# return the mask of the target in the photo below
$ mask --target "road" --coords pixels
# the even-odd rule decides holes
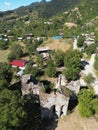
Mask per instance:
[[[73,49],[78,49],[77,46],[77,38],[74,38],[73,45]]]
[[[95,79],[94,83],[92,84],[96,95],[98,95],[98,79],[94,72],[94,68],[93,67],[95,58],[95,54],[92,54],[90,60],[85,62],[89,63],[85,65],[84,70],[81,71],[81,74],[89,75],[87,74],[91,73]],[[75,38],[73,42],[73,49],[75,49],[73,50],[78,49],[77,44],[77,38]]]
[[[89,75],[87,74],[91,73],[95,79],[97,78],[94,72],[93,68],[95,56],[95,54],[92,54],[90,60],[89,59],[87,66],[86,64],[83,71],[82,69],[82,73],[84,73],[85,75]]]

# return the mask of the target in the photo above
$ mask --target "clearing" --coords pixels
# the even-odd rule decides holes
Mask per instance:
[[[47,46],[52,50],[61,50],[65,52],[66,51],[72,47],[72,40],[70,39],[56,39],[50,38],[45,42],[44,42],[43,46]]]
[[[7,58],[9,53],[10,53],[10,50],[6,49],[8,50],[0,50],[0,62],[7,62]]]

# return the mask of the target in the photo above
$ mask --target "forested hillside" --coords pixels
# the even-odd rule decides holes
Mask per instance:
[[[24,7],[24,6],[18,8],[12,11],[10,11],[0,12],[0,17],[2,17],[13,14],[18,16],[22,16],[30,13],[35,12],[37,11],[39,16],[42,17],[50,17],[57,14],[58,13],[62,12],[62,11],[70,9],[76,5],[80,0],[73,0],[75,1],[71,0],[52,0],[49,2],[45,2],[47,1],[43,0],[40,2],[33,3],[29,5]]]
[[[81,91],[78,96],[79,106],[80,109],[79,112],[81,116],[88,117],[93,115],[98,114],[98,100],[94,94],[91,88],[94,88],[91,83],[93,83],[95,79],[92,74],[84,75],[85,73],[81,74],[81,71],[88,71],[85,66],[90,66],[91,63],[88,60],[92,54],[96,54],[94,66],[95,70],[98,76],[98,0],[51,0],[49,3],[44,0],[40,2],[36,2],[24,7],[24,6],[11,11],[0,12],[0,113],[2,118],[0,118],[0,130],[40,130],[37,128],[41,126],[40,111],[40,106],[43,111],[44,107],[41,107],[38,101],[40,97],[36,96],[30,96],[34,94],[29,87],[30,94],[28,100],[21,95],[20,88],[24,88],[21,85],[21,76],[24,74],[33,74],[28,79],[26,83],[30,86],[29,83],[31,77],[34,81],[34,85],[42,85],[38,88],[41,88],[41,93],[45,92],[42,96],[46,101],[46,94],[49,95],[52,91],[57,97],[57,93],[62,91],[64,89],[64,94],[67,98],[72,93],[67,89],[62,88],[59,83],[61,90],[55,88],[55,80],[59,81],[59,74],[63,74],[66,78],[66,87],[68,83],[72,88],[79,86],[78,81],[81,77],[87,84],[86,86],[82,85],[84,90],[84,87],[88,88],[84,91]],[[15,69],[14,67],[13,61],[20,64],[20,60],[24,64],[21,72],[18,64]],[[43,126],[42,130],[45,129],[44,124],[51,126],[50,121],[48,124],[47,118],[42,121],[44,125]],[[85,39],[92,42],[93,41],[92,45],[87,46],[87,44],[84,44]],[[53,104],[51,111],[55,111],[55,107]],[[45,130],[53,130],[56,128],[53,127]],[[73,110],[69,111],[68,109],[68,114],[72,114]],[[90,40],[86,39],[86,35],[87,36],[91,37]],[[44,115],[46,116],[46,112],[50,111],[50,110],[44,109],[46,111]],[[56,119],[56,123],[58,126],[57,118],[52,119]],[[73,47],[75,42],[75,48]],[[87,123],[87,117],[86,119],[86,125]],[[63,112],[60,110],[61,114]],[[70,106],[72,106],[73,102]],[[64,106],[60,107],[63,108]],[[93,68],[93,66],[90,67]]]

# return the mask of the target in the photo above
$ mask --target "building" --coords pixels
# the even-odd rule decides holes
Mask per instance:
[[[24,60],[16,60],[16,59],[12,61],[8,64],[12,65],[12,67],[16,67],[20,69],[24,69],[23,70],[25,69],[26,61]]]
[[[38,49],[37,47],[37,52],[42,56],[44,60],[47,60],[49,58],[49,54],[50,48],[48,47],[39,47]]]
[[[44,89],[44,85],[40,84],[39,84],[35,81],[33,76],[29,74],[27,75],[23,75],[22,78],[22,85],[21,89],[22,91],[22,95],[26,96],[24,95],[26,95],[29,99],[31,95],[35,95],[38,96],[38,101],[36,101],[40,103],[41,117],[42,119],[46,118],[44,119],[50,119],[55,117],[66,116],[69,102],[69,96],[66,95],[63,91],[62,89],[62,92],[56,91],[57,92],[53,91],[52,91],[49,93],[45,93],[47,92],[43,91]]]
[[[84,45],[85,44],[88,46],[95,43],[95,37],[94,33],[90,33],[92,34],[83,34],[85,37]]]

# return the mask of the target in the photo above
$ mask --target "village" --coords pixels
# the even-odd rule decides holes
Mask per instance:
[[[93,32],[88,34],[83,34],[79,36],[75,36],[72,38],[67,39],[62,35],[64,34],[57,35],[50,37],[37,37],[32,33],[25,34],[25,35],[14,38],[14,35],[9,35],[9,34],[11,30],[7,30],[5,34],[4,33],[0,34],[0,42],[4,41],[2,42],[10,43],[14,40],[15,44],[20,46],[19,47],[19,48],[23,47],[22,48],[24,55],[17,58],[17,56],[13,58],[13,56],[16,50],[17,50],[17,45],[12,54],[12,57],[8,60],[7,64],[10,65],[14,75],[10,84],[10,88],[12,85],[13,87],[19,82],[20,82],[19,86],[23,97],[25,97],[32,102],[33,102],[33,105],[38,106],[36,109],[37,113],[40,113],[40,117],[39,115],[38,118],[43,121],[47,119],[47,120],[51,121],[56,120],[58,121],[67,118],[69,112],[70,114],[76,112],[78,105],[78,97],[82,89],[83,90],[88,89],[89,91],[89,88],[94,91],[94,96],[97,97],[98,95],[98,77],[96,73],[94,68],[95,58],[97,54],[96,52],[92,52],[88,59],[85,49],[86,48],[90,46],[95,45],[95,35]],[[80,48],[78,45],[79,41],[79,39],[82,36],[84,39],[83,44]],[[85,79],[90,76],[92,80],[88,83]],[[66,71],[68,67],[69,66],[69,69],[68,74]],[[76,57],[76,61],[74,61],[75,55]],[[8,51],[8,56],[11,52]],[[75,69],[76,67],[77,71],[75,73]],[[42,125],[46,125],[43,122]],[[69,61],[72,60],[72,63]],[[72,67],[71,64],[72,64],[74,65]],[[67,65],[68,61],[69,65]],[[20,53],[19,51],[17,54]],[[47,24],[49,23],[44,23]],[[34,44],[34,49],[33,47]],[[71,57],[69,56],[72,55]]]
[[[59,117],[66,116],[67,114],[68,109],[69,105],[69,101],[76,101],[77,99],[77,95],[78,95],[80,90],[87,87],[87,83],[84,80],[82,76],[84,75],[86,76],[90,73],[93,75],[94,79],[94,80],[92,83],[93,88],[96,96],[98,95],[98,80],[93,70],[93,66],[94,62],[95,54],[92,54],[91,57],[92,58],[88,61],[87,61],[82,58],[81,57],[81,62],[84,69],[82,71],[81,69],[80,75],[81,75],[79,79],[75,81],[72,81],[68,82],[65,76],[61,74],[60,73],[56,79],[55,77],[53,81],[52,81],[51,77],[49,82],[53,83],[53,91],[51,91],[48,93],[42,90],[46,89],[44,88],[44,84],[39,82],[36,82],[32,73],[30,74],[24,74],[24,72],[28,64],[28,60],[23,59],[15,59],[8,63],[14,68],[18,68],[18,72],[16,74],[17,77],[20,77],[22,85],[21,87],[22,95],[28,95],[28,96],[32,94],[34,95],[38,95],[39,99],[40,100],[35,102],[40,102],[40,104],[41,108],[46,108],[44,109],[41,109],[41,116],[43,118],[54,118],[55,116]],[[50,49],[49,46],[45,46],[41,47],[40,46],[36,48],[37,53],[41,56],[45,65],[46,61],[50,58],[51,52],[54,51]],[[91,34],[83,34],[85,37],[84,45],[85,44],[88,46],[92,44],[94,44],[94,35],[93,33]],[[77,39],[79,38],[74,38],[73,43],[73,50],[77,50],[81,51],[82,50],[77,47]],[[29,39],[27,40],[32,39],[33,35],[34,34],[29,34],[24,37],[25,38],[20,37],[17,38],[17,40],[22,41],[24,38]],[[55,39],[55,42],[59,41],[64,38],[60,37],[57,36],[52,38]],[[31,67],[37,67],[39,66],[35,63],[31,65],[33,66]],[[6,36],[7,39],[7,35],[4,35],[4,39],[1,36],[0,40],[4,40]],[[40,39],[41,38],[37,38],[38,42]],[[5,40],[8,41],[11,39],[9,39]],[[60,41],[59,44],[61,44]],[[60,69],[59,67],[58,69]],[[3,37],[3,34],[2,35]],[[61,70],[62,72],[62,69]],[[47,108],[47,111],[46,109]]]

